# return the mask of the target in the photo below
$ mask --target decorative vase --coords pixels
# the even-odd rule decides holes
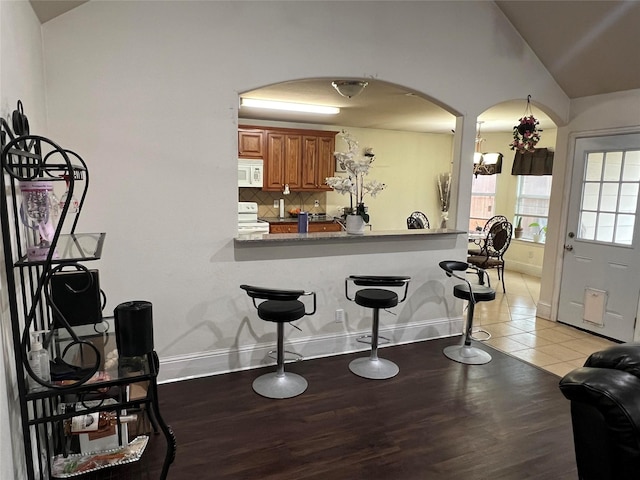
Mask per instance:
[[[447,227],[448,215],[448,211],[442,211],[441,214],[441,219],[440,228],[442,229],[446,229]]]
[[[364,234],[365,224],[364,219],[359,215],[355,215],[351,214],[346,216],[346,232],[349,234],[361,235]]]
[[[540,243],[541,239],[541,235],[539,234],[533,234],[533,241],[536,243]]]

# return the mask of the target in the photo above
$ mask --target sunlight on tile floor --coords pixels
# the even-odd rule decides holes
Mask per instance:
[[[559,376],[563,376],[574,368],[582,366],[589,354],[616,343],[568,326],[536,317],[536,306],[539,296],[541,279],[516,272],[506,272],[505,279],[507,294],[503,293],[494,270],[491,270],[491,284],[497,292],[495,301],[478,303],[474,315],[474,329],[479,328],[490,332],[491,338],[483,343],[544,369]],[[479,332],[476,337],[483,338]]]

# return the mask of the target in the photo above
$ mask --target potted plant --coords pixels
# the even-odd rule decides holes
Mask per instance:
[[[522,217],[518,217],[517,223],[516,227],[514,231],[515,238],[518,239],[522,237],[523,232],[522,221]]]
[[[347,177],[327,177],[326,182],[329,187],[342,194],[349,193],[351,200],[348,214],[346,219],[347,233],[363,234],[365,225],[369,222],[368,208],[364,203],[364,197],[368,194],[374,197],[387,186],[375,180],[365,181],[364,177],[368,174],[374,160],[375,156],[371,148],[365,148],[363,153],[359,153],[358,143],[348,132],[342,131],[340,135],[348,145],[348,153],[336,152],[335,157],[341,168],[347,172]]]
[[[541,226],[538,222],[534,222],[530,224],[529,225],[530,228],[535,228],[537,229],[536,233],[533,234],[533,241],[537,243],[541,242],[541,236],[547,232],[547,226]]]

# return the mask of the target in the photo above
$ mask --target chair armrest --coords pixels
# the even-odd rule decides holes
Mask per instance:
[[[608,369],[614,369],[624,371],[634,375],[640,379],[640,343],[627,343],[625,344],[615,345],[598,352],[596,352],[589,356],[585,363],[584,367],[596,367]]]
[[[640,378],[630,373],[620,370],[604,368],[580,367],[570,372],[560,380],[559,387],[564,396],[571,401],[589,405],[598,410],[602,415],[608,430],[618,444],[635,450],[636,455],[640,455],[640,402]]]
[[[310,313],[305,310],[305,315],[313,315],[316,311],[316,293],[310,291],[298,290],[276,289],[253,286],[244,284],[239,287],[246,291],[248,295],[252,298],[254,307],[257,308],[256,299],[266,300],[289,301],[293,301],[297,300],[302,296],[313,296],[313,309]]]

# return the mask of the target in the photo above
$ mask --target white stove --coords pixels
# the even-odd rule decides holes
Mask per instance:
[[[258,207],[256,202],[239,202],[238,207],[238,234],[254,234],[258,233],[263,234],[269,234],[269,223],[264,221],[258,220]]]

